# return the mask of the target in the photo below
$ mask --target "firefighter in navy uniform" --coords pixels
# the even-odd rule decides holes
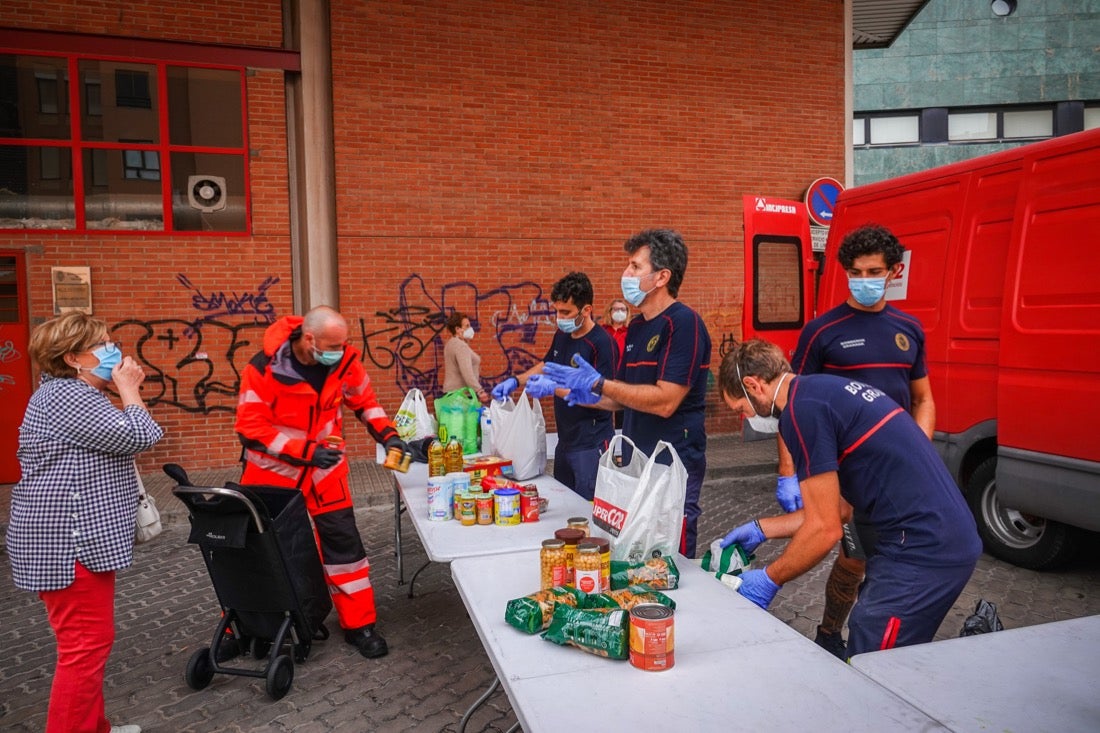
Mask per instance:
[[[388,645],[375,628],[376,614],[369,562],[356,524],[348,480],[349,468],[342,449],[343,407],[350,409],[380,444],[407,449],[383,408],[379,405],[358,350],[348,344],[348,327],[344,318],[333,309],[322,305],[304,315],[280,318],[265,331],[263,350],[249,362],[242,374],[235,429],[245,449],[242,483],[291,487],[301,490],[315,527],[324,573],[346,640],[368,659],[387,655]]]

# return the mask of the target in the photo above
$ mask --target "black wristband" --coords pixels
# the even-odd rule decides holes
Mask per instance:
[[[605,378],[601,376],[592,387],[591,390],[592,393],[598,396],[602,395],[603,390],[605,382]]]

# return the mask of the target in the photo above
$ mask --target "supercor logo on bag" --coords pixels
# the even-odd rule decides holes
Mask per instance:
[[[596,525],[615,536],[618,537],[625,523],[627,516],[627,512],[619,507],[609,503],[597,496],[594,500],[592,517]]]

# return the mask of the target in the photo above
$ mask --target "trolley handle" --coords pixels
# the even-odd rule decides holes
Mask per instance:
[[[260,516],[251,500],[241,492],[231,489],[216,487],[204,487],[178,486],[171,491],[177,494],[187,494],[198,495],[211,494],[236,499],[242,502],[248,510],[252,517],[255,524],[257,533],[263,534],[264,530],[263,523]]]

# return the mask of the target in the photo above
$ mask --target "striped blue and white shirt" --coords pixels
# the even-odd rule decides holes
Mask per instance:
[[[80,379],[45,376],[31,398],[20,429],[18,456],[23,476],[12,489],[10,521],[5,539],[16,587],[31,591],[58,590],[72,584],[76,560],[94,573],[127,568],[132,561],[138,490],[133,457],[160,441],[164,431],[143,408],[133,405],[118,410],[106,395]]]

